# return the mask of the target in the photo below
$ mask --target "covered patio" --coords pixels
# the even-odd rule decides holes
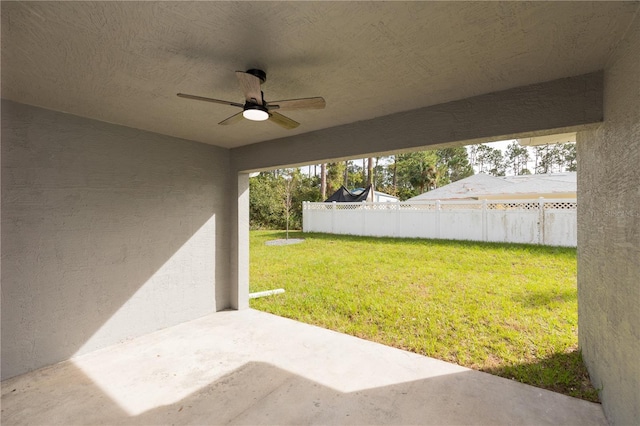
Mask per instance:
[[[607,425],[601,405],[584,401],[346,335],[253,310],[224,311],[143,336],[2,382],[2,407],[3,423],[16,425],[27,424],[67,425],[76,424],[177,424],[291,424],[399,424],[442,425],[446,424],[537,425],[577,424],[586,425]]]
[[[640,308],[640,191],[640,2],[608,2],[33,2],[1,1],[2,34],[1,329],[2,423],[103,422],[173,423],[164,409],[181,414],[203,402],[197,422],[337,422],[349,413],[361,422],[580,423],[602,420],[594,406],[578,402],[583,417],[571,417],[559,407],[574,400],[374,345],[322,331],[325,345],[306,338],[308,327],[249,311],[249,174],[258,171],[507,139],[576,133],[578,162],[578,343],[609,423],[636,424],[640,418]],[[262,97],[268,101],[323,97],[327,108],[285,112],[299,127],[244,120],[236,105]],[[236,75],[256,68],[268,74],[265,84],[243,94]],[[177,97],[178,92],[221,100],[224,105]],[[360,407],[352,413],[337,401]],[[230,126],[227,119],[233,114],[241,120]]]

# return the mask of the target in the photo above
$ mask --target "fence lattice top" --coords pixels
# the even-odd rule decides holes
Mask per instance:
[[[545,199],[541,198],[537,200],[482,200],[472,201],[468,200],[458,201],[432,201],[406,202],[368,202],[344,203],[303,202],[303,210],[409,210],[413,211],[418,210],[478,210],[483,209],[490,210],[529,211],[542,209],[547,210],[577,210],[577,201],[574,199]]]

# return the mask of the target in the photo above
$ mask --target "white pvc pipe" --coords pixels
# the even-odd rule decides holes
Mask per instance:
[[[252,293],[249,294],[249,299],[259,298],[262,297],[269,296],[277,294],[281,294],[285,292],[285,290],[281,288],[277,289],[264,291]]]

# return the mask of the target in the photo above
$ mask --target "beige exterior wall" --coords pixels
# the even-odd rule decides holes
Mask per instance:
[[[231,305],[229,286],[229,228],[228,189],[230,185],[228,150],[15,103],[2,101],[2,379],[10,377],[136,336],[208,314]]]
[[[626,39],[618,46],[605,73],[604,124],[598,131],[578,132],[578,274],[579,342],[594,385],[599,388],[604,409],[609,421],[619,425],[638,424],[640,420],[640,308],[640,53],[640,21],[637,17]]]

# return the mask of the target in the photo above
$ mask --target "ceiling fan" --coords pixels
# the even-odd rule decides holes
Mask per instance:
[[[246,72],[240,71],[236,71],[236,76],[238,80],[245,97],[245,104],[180,93],[177,94],[178,97],[232,106],[242,108],[242,111],[227,118],[219,123],[221,125],[227,125],[235,123],[245,118],[254,121],[260,121],[269,120],[287,129],[292,129],[298,127],[299,123],[277,112],[279,110],[323,109],[326,105],[325,100],[321,97],[317,97],[294,99],[266,102],[260,87],[266,80],[266,73],[258,69],[250,69]]]

